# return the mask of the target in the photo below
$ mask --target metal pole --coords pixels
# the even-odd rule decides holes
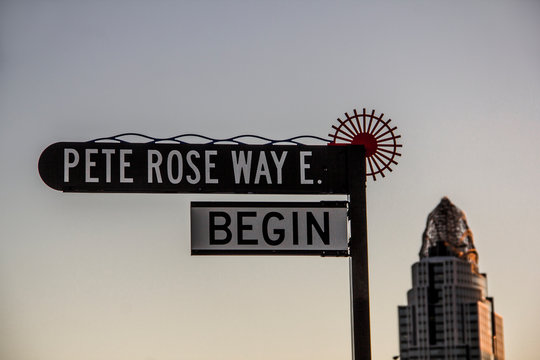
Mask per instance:
[[[352,315],[352,336],[353,360],[371,360],[370,325],[369,288],[367,233],[366,192],[366,175],[365,152],[364,146],[354,145],[348,145],[348,165],[349,212],[351,236],[350,241],[350,272]]]

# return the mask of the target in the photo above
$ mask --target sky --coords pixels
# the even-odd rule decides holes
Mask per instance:
[[[344,196],[210,195],[178,194],[77,194],[54,191],[42,183],[36,167],[40,153],[50,144],[61,141],[86,141],[132,131],[159,138],[192,132],[220,139],[248,133],[279,139],[300,135],[326,136],[344,113],[366,107],[391,118],[403,140],[402,156],[391,174],[367,185],[372,351],[374,360],[384,360],[398,354],[397,305],[406,305],[406,292],[411,286],[410,266],[417,260],[427,216],[444,195],[466,213],[479,255],[480,271],[488,274],[488,291],[504,321],[507,359],[537,360],[540,328],[540,276],[538,224],[540,219],[540,153],[540,1],[429,1],[132,1],[2,0],[0,8],[0,358],[10,360],[60,360],[351,359],[351,343],[348,259],[342,258],[263,256],[190,256],[190,201],[295,201],[344,200]]]

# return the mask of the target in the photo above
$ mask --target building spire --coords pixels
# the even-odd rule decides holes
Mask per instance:
[[[443,197],[440,202],[428,216],[425,230],[422,236],[422,246],[419,255],[421,259],[426,257],[439,256],[454,256],[466,260],[474,265],[478,265],[478,255],[474,245],[472,233],[468,226],[464,212],[455,206],[447,197]]]

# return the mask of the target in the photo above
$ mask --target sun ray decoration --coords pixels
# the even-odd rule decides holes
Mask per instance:
[[[360,115],[354,108],[354,115],[345,114],[345,120],[337,119],[338,125],[332,125],[332,129],[336,132],[328,134],[332,140],[328,145],[345,145],[349,144],[360,145],[364,145],[366,152],[366,176],[371,176],[376,182],[376,175],[380,174],[383,177],[385,177],[384,171],[388,169],[391,173],[391,165],[398,165],[396,158],[402,154],[397,151],[404,145],[398,143],[398,139],[402,137],[393,132],[398,128],[390,125],[391,119],[383,120],[384,114],[376,115],[374,110],[367,114],[365,107]]]

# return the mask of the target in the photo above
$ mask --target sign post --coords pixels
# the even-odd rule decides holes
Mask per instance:
[[[369,285],[368,258],[366,196],[365,147],[350,145],[348,149],[349,212],[350,226],[350,262],[351,304],[353,360],[371,360],[370,328]]]

